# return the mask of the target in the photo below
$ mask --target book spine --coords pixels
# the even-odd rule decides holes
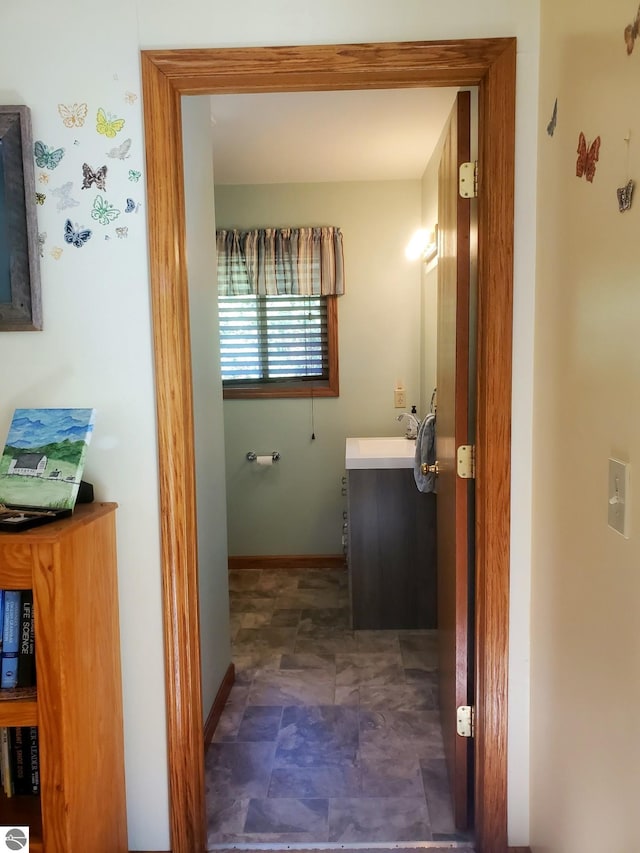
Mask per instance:
[[[32,794],[40,794],[39,760],[38,730],[35,726],[27,727],[28,732],[30,788]]]
[[[8,727],[3,727],[0,731],[0,747],[1,753],[0,758],[2,766],[2,779],[4,792],[7,797],[11,797],[13,793],[12,773],[11,772],[9,746],[9,731]]]
[[[0,592],[0,654],[1,656],[2,648],[3,627],[4,623],[4,598],[5,592],[3,588]]]
[[[31,793],[31,779],[27,776],[26,767],[25,736],[28,737],[28,727],[12,727],[9,731],[10,753],[14,792],[17,795],[26,795]]]
[[[20,643],[18,658],[17,681],[17,687],[30,687],[35,685],[35,658],[34,635],[33,600],[33,591],[29,589],[22,592],[21,598]]]
[[[0,688],[14,688],[17,684],[17,669],[20,634],[20,590],[5,590],[4,605],[3,645],[1,659]]]

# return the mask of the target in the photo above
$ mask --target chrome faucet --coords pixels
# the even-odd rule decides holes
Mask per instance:
[[[407,427],[405,435],[407,439],[416,439],[420,423],[419,419],[413,413],[403,412],[395,418],[399,422],[406,418],[407,420]]]

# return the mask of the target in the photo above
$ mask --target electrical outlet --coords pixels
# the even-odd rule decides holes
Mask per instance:
[[[399,387],[394,389],[394,408],[406,408],[406,393],[404,388]]]

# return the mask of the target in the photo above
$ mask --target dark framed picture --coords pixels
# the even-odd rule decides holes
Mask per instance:
[[[35,201],[35,185],[30,110],[25,106],[0,106],[0,331],[21,331],[40,330],[42,326],[39,253]]]

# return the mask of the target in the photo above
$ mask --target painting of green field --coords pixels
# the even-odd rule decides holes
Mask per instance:
[[[0,504],[57,509],[72,509],[75,503],[84,465],[86,450],[93,427],[94,409],[19,409],[15,412],[0,464]]]

